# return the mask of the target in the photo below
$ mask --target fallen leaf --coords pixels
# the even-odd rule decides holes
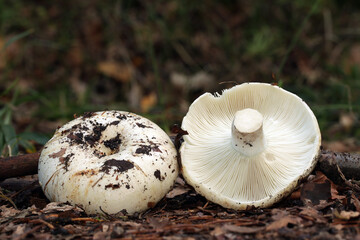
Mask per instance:
[[[352,201],[357,211],[360,212],[360,202],[358,198],[355,198],[357,197],[353,194],[351,195]]]
[[[3,218],[11,217],[14,216],[20,212],[20,210],[18,210],[12,207],[6,207],[6,205],[2,205],[1,207],[0,205],[0,216]],[[1,224],[1,220],[0,222]]]
[[[300,199],[301,193],[300,189],[299,189],[295,191],[290,195],[290,197],[289,198],[293,200],[298,199]]]
[[[123,64],[113,61],[106,61],[98,63],[97,67],[98,71],[106,76],[113,78],[121,82],[126,82],[130,81],[133,77],[134,71],[132,66],[128,64]]]
[[[216,226],[215,229],[210,232],[211,236],[218,237],[224,235],[225,233],[222,227]]]
[[[251,234],[252,234],[256,233],[265,229],[265,227],[249,227],[233,225],[229,224],[225,224],[222,228],[227,231],[233,232],[234,233]]]
[[[274,208],[276,209],[272,209],[271,212],[271,216],[272,214],[271,218],[274,220],[278,220],[283,218],[284,217],[289,215],[289,212],[285,210]]]
[[[340,195],[337,189],[337,185],[332,182],[323,172],[317,170],[315,178],[312,181],[312,182],[317,183],[321,183],[330,182],[331,186],[330,188],[331,198],[333,200],[337,199],[340,200],[344,199],[347,196]],[[327,199],[323,199],[321,200],[325,200]]]
[[[17,225],[16,229],[13,233],[12,235],[12,239],[20,239],[20,236],[22,236],[27,228],[27,225],[25,224],[21,224]]]
[[[191,189],[187,188],[177,187],[173,189],[168,193],[167,192],[166,198],[170,198],[170,199],[183,194],[188,192]]]
[[[91,239],[96,240],[106,239],[108,234],[109,233],[98,231],[93,235],[93,238]]]
[[[154,217],[150,217],[146,220],[148,221],[150,226],[158,231],[161,231],[165,226],[169,225],[169,222],[166,220],[160,220]]]
[[[286,227],[290,224],[296,225],[301,223],[302,219],[300,217],[289,215],[286,216],[281,218],[273,222],[266,226],[266,231],[278,230],[278,229]]]
[[[83,212],[83,210],[81,208],[73,206],[60,202],[52,202],[48,204],[47,204],[45,208],[40,211],[45,214],[49,213],[58,212],[64,212],[68,211],[75,210],[78,212]]]
[[[351,218],[355,218],[360,216],[360,212],[354,211],[340,211],[337,209],[336,208],[333,212],[334,216],[339,219],[346,220],[350,220]]]
[[[300,199],[305,203],[303,204],[308,204],[310,200],[311,204],[312,204],[316,205],[320,203],[320,200],[327,200],[331,198],[331,180],[327,179],[325,175],[320,172],[317,172],[316,178],[311,181],[304,183],[304,184],[301,189],[301,194]]]
[[[336,202],[334,201],[330,202],[325,200],[320,200],[320,203],[318,205],[314,206],[315,209],[319,211],[320,211],[328,207],[336,204]]]
[[[300,216],[308,220],[310,220],[319,223],[325,223],[327,222],[325,218],[323,216],[319,211],[311,207],[306,207],[299,213],[299,217]]]
[[[142,113],[146,113],[157,104],[157,96],[155,92],[151,92],[150,94],[143,96],[140,103]]]
[[[36,207],[33,205],[25,209],[21,210],[17,210],[12,208],[2,208],[5,206],[1,206],[0,208],[1,212],[0,225],[2,222],[6,222],[9,218],[13,218],[13,217],[18,219],[20,218],[24,218],[29,215],[37,215]]]

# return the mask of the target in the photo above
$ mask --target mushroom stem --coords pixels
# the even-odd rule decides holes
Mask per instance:
[[[261,113],[253,109],[248,108],[236,112],[232,125],[232,145],[234,149],[240,152],[246,156],[253,156],[258,154],[264,151],[266,146],[265,141],[263,134],[263,117]]]

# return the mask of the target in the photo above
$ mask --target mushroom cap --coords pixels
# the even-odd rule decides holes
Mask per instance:
[[[69,122],[57,130],[54,135],[44,147],[40,156],[38,168],[39,181],[45,194],[50,201],[65,202],[82,206],[88,214],[99,213],[115,214],[120,212],[130,214],[143,211],[155,205],[172,187],[178,174],[177,155],[176,149],[168,136],[159,126],[147,119],[133,113],[118,111],[107,111],[103,112],[88,113]]]
[[[223,91],[222,95],[206,93],[202,95],[192,103],[182,123],[182,129],[188,132],[180,149],[183,176],[188,183],[193,186],[195,190],[209,200],[225,207],[240,210],[256,207],[267,207],[287,196],[315,167],[321,144],[321,135],[316,118],[308,105],[297,96],[277,86],[263,83],[245,83]],[[243,114],[254,115],[254,123],[249,120],[247,128],[254,132],[250,135],[244,130],[239,137],[233,134],[236,124],[241,125],[247,117]],[[240,147],[237,142],[244,138],[249,138],[248,142],[244,141]]]

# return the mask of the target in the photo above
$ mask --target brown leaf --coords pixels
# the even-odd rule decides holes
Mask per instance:
[[[240,226],[229,224],[225,224],[222,228],[227,231],[233,232],[234,233],[251,234],[252,234],[256,233],[265,229],[265,227],[250,227]]]
[[[150,217],[146,220],[149,222],[149,225],[158,231],[163,229],[165,226],[169,225],[169,221],[168,221],[164,219],[160,220],[154,217]]]
[[[313,204],[316,205],[320,203],[320,200],[327,200],[331,198],[331,183],[329,179],[327,179],[325,175],[318,171],[316,177],[312,181],[304,183],[304,184],[301,189],[301,194],[300,198],[306,205],[309,201]]]
[[[360,212],[354,211],[340,211],[337,209],[336,208],[333,212],[334,216],[337,218],[344,220],[350,220],[351,218],[355,218],[360,216]]]
[[[358,198],[356,198],[356,197],[353,193],[351,197],[352,199],[352,201],[357,211],[360,212],[360,202]]]
[[[299,213],[299,217],[300,216],[306,219],[317,222],[318,223],[326,223],[326,219],[323,216],[319,211],[311,207],[306,207]]]
[[[225,233],[222,227],[216,226],[215,229],[210,232],[211,236],[218,237],[224,235]]]
[[[302,219],[300,217],[289,215],[287,215],[273,222],[266,226],[266,231],[268,231],[277,230],[281,228],[286,227],[290,224],[296,225],[301,223]]]
[[[170,199],[183,194],[189,191],[190,189],[191,188],[177,187],[173,189],[168,193],[167,192],[166,198],[170,198]]]
[[[60,212],[65,212],[73,210],[75,210],[78,212],[83,212],[83,210],[81,208],[72,206],[61,202],[52,202],[48,204],[47,205],[43,210],[42,208],[41,212],[45,214],[49,213]]]
[[[272,209],[271,212],[272,216],[270,217],[274,220],[278,220],[284,217],[289,215],[289,213],[285,210],[283,210],[275,208],[276,209]]]
[[[93,236],[93,240],[97,240],[106,239],[108,234],[108,233],[100,231],[97,231]]]
[[[290,197],[289,198],[293,200],[298,199],[300,199],[301,194],[301,190],[299,189],[295,191],[290,195]]]
[[[337,187],[325,174],[319,171],[316,172],[316,176],[312,181],[315,183],[321,184],[323,183],[330,182],[330,191],[331,199],[334,200],[336,199],[341,200],[345,198],[345,196],[342,196],[338,194]],[[323,199],[321,200],[325,200],[327,199]]]
[[[21,224],[17,225],[17,226],[13,234],[12,235],[12,239],[16,239],[16,238],[20,239],[20,235],[21,237],[25,232],[28,229],[26,224]]]
[[[1,207],[0,205],[0,216],[3,218],[11,217],[14,216],[20,212],[20,210],[18,210],[12,207],[6,207],[6,205],[2,205]],[[1,220],[0,222],[1,224]]]
[[[97,67],[98,71],[106,76],[113,78],[121,82],[127,82],[131,80],[133,78],[134,70],[132,66],[128,64],[123,64],[113,61],[106,61],[98,63]]]
[[[142,112],[145,113],[152,109],[157,103],[157,96],[155,92],[151,92],[150,94],[143,96],[140,103],[141,109]]]

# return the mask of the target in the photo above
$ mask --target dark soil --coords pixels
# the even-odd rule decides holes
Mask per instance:
[[[128,239],[186,239],[329,239],[360,239],[360,207],[359,194],[346,187],[333,184],[327,177],[320,172],[316,172],[289,197],[269,209],[255,209],[244,211],[236,211],[223,208],[213,203],[209,202],[184,183],[183,178],[178,178],[173,190],[155,206],[146,212],[130,216],[120,212],[116,215],[93,216],[85,214],[81,208],[63,203],[49,203],[38,184],[36,175],[28,177],[8,179],[0,183],[3,195],[0,204],[0,239],[113,239],[117,238]]]

